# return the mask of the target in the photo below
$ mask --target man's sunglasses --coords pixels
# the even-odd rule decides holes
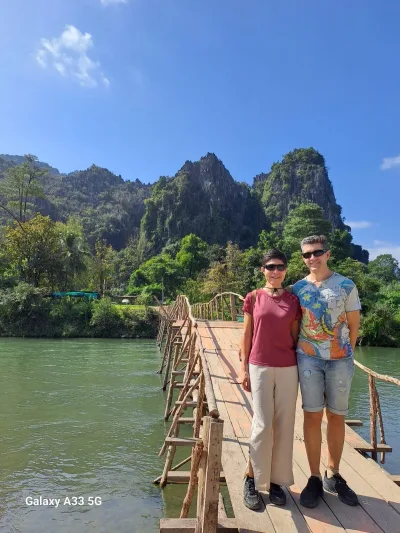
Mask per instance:
[[[325,254],[326,252],[327,251],[323,249],[319,249],[311,252],[306,252],[302,253],[302,257],[306,259],[310,259],[312,256],[317,257],[319,257]]]
[[[282,272],[286,269],[286,265],[282,264],[267,264],[262,266],[264,268],[270,272],[277,270],[281,272]]]

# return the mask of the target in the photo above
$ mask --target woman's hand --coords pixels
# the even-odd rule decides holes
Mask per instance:
[[[250,378],[249,374],[248,367],[242,367],[241,370],[241,379],[242,387],[245,391],[250,392],[251,392]]]

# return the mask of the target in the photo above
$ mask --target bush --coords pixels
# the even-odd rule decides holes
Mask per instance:
[[[391,307],[391,306],[386,303],[378,303],[362,318],[359,336],[360,344],[375,346],[395,347],[400,345],[400,313],[395,313]]]
[[[13,288],[10,288],[0,291],[0,328],[2,336],[47,336],[49,332],[49,320],[51,305],[49,299],[44,299],[42,291],[25,282],[21,282]]]
[[[90,322],[92,334],[97,337],[119,337],[125,333],[124,321],[119,311],[112,303],[110,298],[104,298],[92,304],[93,308],[92,316]]]
[[[50,313],[52,330],[52,336],[57,337],[86,337],[91,335],[89,324],[92,316],[92,303],[86,299],[77,299],[68,297],[57,300],[53,300]]]

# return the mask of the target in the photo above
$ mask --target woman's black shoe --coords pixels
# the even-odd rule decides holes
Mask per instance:
[[[258,510],[262,507],[261,498],[259,492],[255,489],[255,485],[254,478],[246,476],[244,484],[244,502],[245,506],[252,510]]]
[[[273,483],[270,484],[269,496],[270,502],[275,505],[281,505],[281,506],[286,504],[286,495],[282,488],[278,485]]]

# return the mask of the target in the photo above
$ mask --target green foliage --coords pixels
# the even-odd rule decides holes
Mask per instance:
[[[132,273],[129,283],[129,289],[132,293],[137,287],[143,287],[147,285],[159,285],[163,284],[165,288],[165,293],[168,297],[175,296],[177,289],[183,280],[183,274],[181,265],[167,254],[161,254],[150,259],[141,265],[141,267]]]
[[[400,347],[400,313],[394,314],[393,309],[387,302],[378,302],[371,310],[362,317],[360,332],[360,344],[366,344],[378,346],[385,346]]]
[[[41,336],[46,330],[47,321],[50,311],[50,301],[43,299],[43,292],[39,289],[34,287],[30,284],[21,281],[16,287],[6,289],[0,292],[0,330],[2,335],[29,336]]]
[[[379,280],[384,283],[390,283],[394,281],[400,281],[400,275],[399,262],[390,254],[381,254],[374,260],[370,262],[368,268],[371,275],[375,278]]]
[[[121,315],[109,298],[105,297],[92,305],[94,306],[92,316],[90,322],[91,327],[95,336],[100,337],[121,337],[121,332],[124,328],[124,323]]]
[[[182,239],[180,243],[180,249],[176,256],[176,261],[182,269],[183,274],[187,277],[192,278],[209,264],[206,255],[208,246],[207,243],[193,234],[189,234]]]
[[[3,180],[0,183],[0,195],[5,199],[5,203],[0,203],[0,206],[15,220],[21,222],[25,222],[30,214],[35,211],[35,206],[31,200],[43,199],[45,197],[43,188],[39,180],[47,174],[45,169],[40,169],[37,165],[37,157],[29,154],[25,156],[25,161],[21,164],[17,166],[11,166],[5,172]]]
[[[283,235],[283,251],[290,257],[294,252],[299,250],[301,240],[306,237],[312,235],[330,235],[332,231],[332,225],[325,217],[321,207],[312,203],[305,203],[300,205],[290,213],[284,226]]]
[[[47,217],[38,215],[29,221],[24,223],[15,223],[13,227],[6,228],[5,249],[11,263],[11,267],[18,275],[21,280],[32,284],[36,287],[43,285],[55,288],[59,285],[63,276],[65,251],[58,226]]]
[[[285,280],[285,285],[293,284],[297,281],[305,277],[309,272],[303,260],[300,250],[296,250],[292,255],[288,263],[288,267],[287,274]]]

